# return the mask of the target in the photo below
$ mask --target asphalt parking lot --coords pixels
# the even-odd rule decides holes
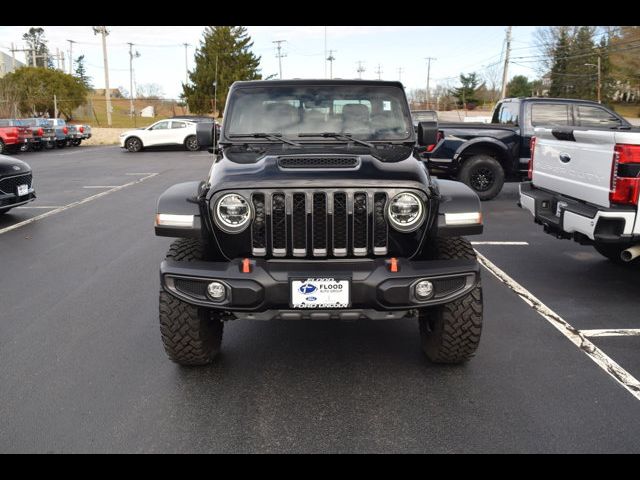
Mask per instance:
[[[416,320],[364,322],[227,322],[222,353],[215,366],[186,369],[167,360],[161,344],[157,317],[158,267],[172,239],[154,237],[153,220],[157,198],[171,184],[201,178],[211,166],[207,152],[160,151],[131,154],[114,147],[84,147],[19,155],[33,167],[37,200],[0,218],[0,452],[638,452],[640,452],[640,343],[638,305],[640,269],[613,265],[589,247],[547,236],[517,204],[517,184],[509,184],[496,200],[484,203],[485,234],[472,239],[483,258],[484,328],[477,356],[464,367],[430,365],[420,350]],[[611,335],[623,328],[625,335]]]

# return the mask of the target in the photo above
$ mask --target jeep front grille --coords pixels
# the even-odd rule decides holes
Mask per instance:
[[[254,212],[254,219],[251,226],[251,251],[253,256],[294,257],[337,257],[379,255],[388,254],[388,228],[384,213],[387,200],[387,193],[365,190],[341,191],[299,191],[254,192],[251,196]]]

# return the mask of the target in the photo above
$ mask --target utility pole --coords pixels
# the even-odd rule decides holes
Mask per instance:
[[[215,72],[214,91],[214,134],[215,132],[215,117],[216,119],[218,114],[217,111],[217,94],[218,72],[218,57],[216,54],[215,68]]]
[[[378,75],[378,80],[381,80],[381,75],[382,71],[381,66],[382,65],[378,64],[376,72]]]
[[[335,58],[333,55],[334,50],[329,50],[329,56],[325,59],[328,60],[330,63],[330,74],[329,78],[332,79],[332,64],[335,59]]]
[[[403,70],[403,68],[402,67],[398,67],[398,78],[401,83],[402,78],[401,80],[401,78]]]
[[[109,33],[106,26],[93,26],[94,34],[102,34],[103,57],[104,61],[105,85],[105,97],[106,101],[107,121],[108,127],[112,127],[111,107],[111,103],[109,85],[108,65],[107,50],[106,41],[106,37]]]
[[[190,44],[186,43],[184,43],[185,51],[185,86],[188,82],[188,46],[190,46]]]
[[[362,64],[363,63],[362,61],[358,61],[358,66],[357,71],[359,75],[359,78],[362,79],[362,74],[365,70],[365,69]]]
[[[73,56],[72,51],[73,47],[73,43],[77,43],[73,40],[66,40],[68,41],[70,46],[69,51],[69,74],[72,74],[73,72]]]
[[[428,63],[427,81],[426,88],[426,108],[429,109],[430,97],[430,66],[432,59],[433,61],[437,60],[436,58],[432,57],[425,57]]]
[[[32,58],[32,66],[35,67],[37,66],[36,61],[36,51],[34,47],[31,48]]]
[[[16,51],[13,43],[11,43],[12,61],[12,71],[15,71],[16,67],[15,51]]]
[[[140,57],[140,53],[137,51],[133,54],[132,48],[134,44],[128,41],[129,48],[130,64],[130,116],[135,116],[135,112],[133,96],[134,95],[133,84],[133,73],[132,62],[134,57],[136,58]]]
[[[501,99],[505,98],[506,94],[508,75],[508,67],[510,54],[512,26],[508,26],[507,30],[506,43],[506,52],[503,73]]]
[[[598,103],[601,103],[601,57],[599,54],[597,60],[597,65],[595,64],[586,63],[583,65],[588,66],[592,66],[597,68],[597,99]]]
[[[281,59],[286,56],[286,54],[282,54],[281,51],[281,44],[287,40],[277,40],[272,42],[277,44],[277,48],[278,52],[276,55],[279,61],[279,78],[282,79],[282,63]]]
[[[54,93],[54,118],[58,118],[57,100],[57,97]]]
[[[326,79],[327,75],[327,28],[325,25],[324,30],[324,56],[325,60],[324,65],[324,76]]]

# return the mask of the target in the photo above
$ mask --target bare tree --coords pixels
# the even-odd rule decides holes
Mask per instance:
[[[136,90],[136,94],[137,98],[144,99],[151,99],[156,100],[160,99],[164,97],[164,93],[162,88],[159,84],[153,83],[148,83],[146,84],[142,84],[137,86]]]

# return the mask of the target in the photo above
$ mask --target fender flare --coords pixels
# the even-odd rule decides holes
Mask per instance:
[[[490,137],[479,137],[463,143],[456,150],[452,158],[460,165],[460,157],[470,148],[483,145],[484,144],[493,149],[497,149],[502,155],[502,156],[508,160],[510,153],[509,149],[505,143]],[[503,163],[499,157],[498,161],[502,164]],[[507,168],[505,164],[503,168]]]
[[[165,190],[158,199],[156,211],[155,232],[157,236],[162,236],[180,238],[201,238],[202,234],[202,222],[200,206],[196,199],[200,191],[202,181],[192,181],[174,185]],[[172,215],[176,216],[172,221],[171,217],[167,218],[160,217],[160,215]]]
[[[441,237],[452,237],[481,234],[483,231],[483,226],[481,212],[481,203],[477,194],[468,186],[458,181],[438,179],[433,179],[434,184],[436,185],[439,192],[439,198],[438,211],[436,220],[433,224],[433,231],[431,235]],[[469,213],[480,213],[480,223],[456,225],[447,224],[445,214],[466,214]]]

